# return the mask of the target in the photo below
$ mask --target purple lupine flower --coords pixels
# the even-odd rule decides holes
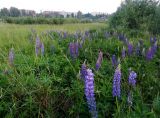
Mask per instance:
[[[126,55],[126,51],[124,47],[123,46],[122,53],[122,58],[124,59]]]
[[[153,37],[150,37],[150,43],[153,43]]]
[[[82,48],[83,42],[83,40],[81,40],[79,44],[79,48]]]
[[[85,76],[87,75],[87,68],[85,62],[84,62],[81,67],[80,73],[81,75],[81,79],[85,80]]]
[[[41,43],[41,55],[44,56],[44,43]]]
[[[136,79],[137,75],[134,71],[131,71],[129,75],[129,76],[128,80],[129,84],[130,85],[134,87],[135,87],[136,83],[135,77]]]
[[[88,37],[89,37],[89,31],[85,31],[85,36]]]
[[[152,48],[153,54],[155,54],[157,50],[157,41],[156,41],[151,48]]]
[[[14,52],[13,48],[12,48],[9,53],[9,59],[8,57],[9,61],[9,64],[12,66],[14,62]]]
[[[67,37],[67,32],[63,32],[63,38],[66,39]]]
[[[115,68],[118,64],[118,62],[115,55],[112,55],[112,64]]]
[[[79,47],[79,43],[77,42],[75,43],[74,43],[75,55],[77,58],[78,56],[79,52],[78,54]]]
[[[156,42],[157,41],[156,37],[150,37],[150,43],[152,44]]]
[[[96,64],[96,70],[99,70],[100,67],[102,62],[103,56],[102,50],[101,52],[100,50],[99,54]]]
[[[78,54],[79,50],[79,43],[77,42],[75,43],[71,43],[69,44],[70,54],[72,58],[77,58],[79,53]]]
[[[70,43],[69,45],[70,53],[71,57],[74,58],[74,43]]]
[[[37,36],[36,40],[35,49],[36,56],[38,56],[39,52],[39,50],[41,47],[41,42],[38,36]]]
[[[147,52],[146,57],[147,60],[152,60],[153,56],[153,51],[151,47],[150,47]]]
[[[157,40],[155,36],[153,39],[153,42],[154,44]]]
[[[113,86],[112,93],[113,97],[119,97],[120,99],[121,91],[120,87],[121,85],[121,72],[120,63],[119,66],[116,68],[113,81]]]
[[[131,55],[133,50],[133,47],[132,43],[128,43],[128,54]]]
[[[91,114],[92,118],[97,118],[98,117],[98,113],[96,108],[96,104],[94,90],[94,73],[93,75],[92,70],[88,69],[87,70],[87,75],[85,77],[85,94],[88,105],[89,110]]]
[[[77,39],[78,39],[79,36],[77,31],[74,35],[74,38]]]
[[[132,106],[133,102],[132,98],[133,99],[131,92],[128,93],[127,101],[129,106]]]
[[[119,34],[118,37],[119,40],[124,41],[125,39],[125,38],[124,34]]]

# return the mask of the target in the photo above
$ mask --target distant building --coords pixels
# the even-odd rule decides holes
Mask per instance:
[[[36,17],[36,12],[33,10],[29,10],[21,9],[20,12],[21,16],[29,16]]]

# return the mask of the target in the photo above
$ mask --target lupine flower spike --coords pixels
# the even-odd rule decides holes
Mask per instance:
[[[99,53],[99,54],[96,64],[96,70],[100,70],[98,69],[100,68],[103,57],[103,54],[101,50]]]
[[[36,40],[35,49],[36,56],[38,56],[39,52],[39,50],[41,47],[41,42],[38,36],[37,36]]]
[[[137,75],[134,71],[131,71],[129,75],[129,76],[128,80],[129,84],[130,85],[134,87],[135,87],[136,83],[135,77],[136,79]]]
[[[150,47],[147,52],[146,57],[147,60],[152,60],[153,56],[153,51],[151,47]]]
[[[41,55],[44,56],[44,43],[41,43]]]
[[[128,43],[128,55],[131,55],[133,50],[133,46],[132,43]]]
[[[78,42],[74,43],[70,43],[69,46],[70,54],[73,59],[77,58],[79,53],[78,54],[79,50],[79,46]]]
[[[115,55],[112,55],[112,65],[115,67],[117,67],[118,62]]]
[[[113,82],[113,88],[112,93],[113,97],[119,97],[120,99],[121,91],[120,87],[121,85],[121,69],[120,64],[119,64],[115,71]]]
[[[98,113],[96,108],[96,104],[94,92],[94,74],[93,74],[91,69],[87,69],[87,75],[85,77],[85,94],[87,101],[90,113],[91,113],[92,118],[98,118]]]
[[[80,73],[81,77],[81,79],[85,80],[85,76],[87,75],[87,68],[85,62],[84,62],[81,67]]]

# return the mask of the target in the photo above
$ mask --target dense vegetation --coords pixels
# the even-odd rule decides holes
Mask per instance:
[[[159,34],[160,32],[160,6],[158,2],[159,1],[151,0],[125,0],[118,9],[112,16],[110,19],[110,26],[113,28],[125,30],[125,29],[128,30],[128,29],[130,30],[139,32],[140,31],[148,31],[152,33],[153,34]]]
[[[128,41],[133,43],[133,49],[130,56],[128,52],[128,46],[126,42],[126,36],[121,34],[121,32],[114,32],[107,29],[97,29],[85,31],[72,30],[72,33],[63,31],[53,30],[47,30],[40,32],[33,29],[29,30],[25,29],[20,26],[22,28],[15,30],[11,28],[8,32],[3,27],[0,34],[1,38],[0,62],[0,91],[0,117],[69,117],[73,118],[77,117],[84,118],[90,117],[84,90],[84,83],[80,73],[81,67],[86,59],[86,67],[92,69],[94,75],[95,97],[98,117],[123,117],[158,117],[160,114],[160,95],[159,97],[160,83],[159,79],[160,77],[159,71],[160,67],[160,57],[159,48],[157,50],[152,59],[148,60],[146,56],[149,49],[154,43],[153,41],[156,41],[158,46],[159,47],[159,37],[150,40],[150,35],[144,34],[140,37],[135,36],[133,39],[128,35],[129,40]],[[112,92],[113,80],[116,67],[112,60],[112,55],[116,55],[116,60],[121,66],[121,94],[120,98],[112,96]],[[128,85],[129,69],[130,69],[137,73],[136,83],[135,87]],[[71,43],[78,43],[78,56],[73,56],[68,45]],[[99,51],[103,52],[103,58],[99,70],[96,70],[96,62],[98,57]],[[37,44],[37,37],[44,46],[40,53],[35,52],[35,48]],[[144,39],[140,46],[140,53],[137,53],[137,45],[140,39]],[[124,47],[126,51],[126,55],[123,59],[121,53]],[[131,102],[127,101],[128,97],[128,93],[131,93]]]
[[[160,7],[158,2],[153,0],[125,0],[120,7],[110,18],[108,24],[100,23],[79,23],[86,21],[78,20],[82,18],[80,11],[79,14],[79,19],[69,18],[69,19],[33,17],[19,17],[15,16],[9,17],[3,17],[5,21],[13,24],[0,23],[0,117],[3,118],[48,118],[91,118],[104,118],[108,117],[119,118],[159,118],[160,114],[160,34]],[[17,24],[28,24],[26,25],[15,25]],[[49,25],[51,24],[62,24],[60,25]],[[66,22],[72,23],[74,24],[66,24]],[[12,13],[14,14],[18,13],[18,11]],[[91,15],[87,14],[86,17]]]
[[[79,11],[76,13],[63,12],[51,11],[44,11],[40,13],[36,13],[34,10],[30,10],[20,9],[14,7],[10,7],[10,9],[4,8],[0,9],[0,19],[2,22],[18,24],[55,24],[72,23],[86,23],[97,22],[101,21],[105,22],[105,19],[109,16],[105,14],[99,14],[95,15],[95,16],[89,13],[85,14],[84,14],[80,11]]]

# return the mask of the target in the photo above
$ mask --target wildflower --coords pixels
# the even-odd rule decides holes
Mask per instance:
[[[152,48],[153,53],[155,54],[157,50],[157,41],[156,41],[151,48]]]
[[[44,43],[41,43],[41,55],[44,56]]]
[[[124,41],[125,39],[125,38],[124,34],[119,34],[118,37],[119,40]]]
[[[36,40],[35,49],[36,56],[38,56],[39,52],[39,50],[41,47],[41,42],[38,36],[37,36]]]
[[[74,58],[78,57],[78,51],[79,53],[78,49],[79,51],[79,46],[78,42],[74,43],[71,43],[69,44],[70,54],[72,58]]]
[[[89,37],[89,31],[85,31],[85,36],[88,37]]]
[[[67,37],[67,32],[63,32],[63,39],[66,39]]]
[[[75,56],[78,57],[78,56],[79,52],[78,54],[79,47],[79,43],[77,41],[74,45],[75,51]]]
[[[122,53],[122,58],[125,58],[126,54],[125,55],[126,51],[124,47],[123,46]]]
[[[74,43],[70,43],[69,45],[70,53],[71,57],[74,58]]]
[[[96,109],[96,104],[94,92],[94,73],[93,75],[92,70],[88,69],[87,70],[87,75],[85,77],[85,94],[88,105],[89,110],[91,114],[92,118],[97,118],[98,117],[98,113]]]
[[[120,81],[121,83],[121,72],[120,65],[116,68],[113,81],[113,87],[112,91],[113,97],[120,97],[121,92],[120,88],[121,84]]]
[[[150,43],[153,43],[153,37],[150,37]]]
[[[103,55],[103,54],[100,50],[99,54],[96,64],[96,69],[97,71],[100,67],[102,61]]]
[[[136,82],[135,77],[136,79],[137,75],[134,71],[131,71],[129,75],[128,81],[130,86],[131,84],[134,88],[136,84]]]
[[[12,48],[9,53],[9,64],[12,66],[14,62],[14,52],[13,48]]]
[[[128,54],[131,55],[133,50],[133,45],[130,43],[128,43]]]
[[[81,78],[81,79],[85,80],[85,76],[87,75],[87,68],[85,62],[84,62],[81,67],[81,72],[80,70]]]
[[[115,68],[118,64],[118,63],[115,55],[112,55],[112,64]]]
[[[151,60],[153,57],[153,51],[151,47],[150,47],[147,52],[146,57],[147,60]]]

